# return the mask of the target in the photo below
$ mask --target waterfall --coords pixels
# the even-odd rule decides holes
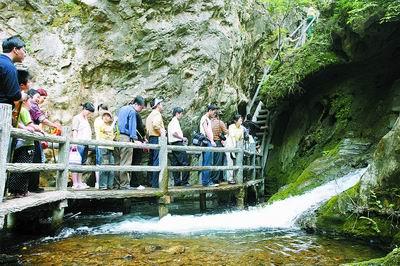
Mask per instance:
[[[246,210],[226,212],[221,214],[189,215],[168,215],[160,219],[156,218],[146,219],[138,217],[130,218],[121,222],[111,223],[92,228],[86,226],[73,229],[67,228],[61,232],[58,237],[62,238],[70,236],[74,234],[115,234],[138,233],[156,233],[179,234],[189,234],[207,232],[226,232],[268,229],[289,229],[297,227],[295,223],[299,216],[308,210],[316,208],[334,196],[354,186],[365,172],[367,168],[363,168],[350,173],[342,177],[327,183],[309,191],[302,195],[292,197],[263,206],[253,207]]]

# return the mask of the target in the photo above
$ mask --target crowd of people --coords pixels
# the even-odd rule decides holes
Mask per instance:
[[[115,115],[110,112],[107,104],[100,104],[96,107],[88,101],[82,105],[82,110],[72,118],[72,139],[90,140],[94,136],[96,140],[118,141],[125,142],[158,144],[161,136],[167,136],[169,145],[188,145],[188,137],[184,136],[180,123],[185,111],[182,107],[174,107],[172,113],[172,118],[165,128],[163,116],[163,99],[155,98],[150,103],[151,111],[144,123],[140,114],[146,105],[145,100],[142,96],[136,96],[132,101],[119,109]],[[13,126],[29,131],[44,134],[43,126],[50,128],[57,134],[61,134],[61,127],[59,123],[51,121],[43,109],[43,105],[47,96],[47,91],[42,88],[34,89],[29,72],[23,69],[16,69],[14,63],[23,61],[26,53],[23,41],[17,37],[10,37],[2,43],[3,53],[0,57],[0,103],[6,103],[13,106]],[[243,127],[243,118],[239,115],[235,116],[232,124],[228,127],[219,117],[219,108],[213,104],[209,104],[199,123],[199,131],[207,138],[207,147],[235,147],[236,143],[248,137],[252,143],[255,124],[247,119],[247,126]],[[125,166],[142,164],[144,150],[127,147],[115,148],[108,146],[98,146],[95,150],[96,165],[117,165]],[[138,180],[140,172],[128,172],[101,171],[95,173],[95,188],[104,190],[109,189],[133,189],[132,180]],[[12,142],[12,151],[11,161],[17,163],[43,163],[45,158],[41,142],[18,139]],[[30,192],[40,192],[39,183],[39,172],[35,173],[10,173],[7,183],[8,192],[17,197],[25,196]],[[235,184],[233,171],[212,171],[207,170],[201,172],[201,185],[206,186],[217,186],[221,182],[226,181],[230,184]],[[233,166],[235,159],[234,153],[222,153],[202,152],[202,166],[220,166],[224,165]],[[86,164],[89,151],[89,145],[71,145],[70,156],[70,164]],[[170,161],[173,166],[190,166],[188,154],[184,151],[173,151],[170,155]],[[174,186],[190,186],[189,179],[189,172],[173,172]],[[89,187],[82,179],[82,173],[72,172],[72,189],[85,189]],[[149,155],[149,165],[159,166],[159,149],[151,149]],[[149,183],[153,188],[159,187],[159,172],[150,172]],[[98,116],[94,119],[93,128],[89,119],[97,110]],[[138,184],[137,189],[143,189],[145,184]]]

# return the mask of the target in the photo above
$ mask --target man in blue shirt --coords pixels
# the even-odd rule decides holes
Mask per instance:
[[[27,99],[27,95],[20,91],[20,87],[18,81],[17,74],[17,70],[14,63],[23,61],[26,55],[25,46],[24,42],[17,37],[13,36],[3,41],[2,46],[3,52],[0,56],[0,103],[5,103],[14,106],[14,101],[24,100]]]
[[[120,142],[128,142],[143,143],[139,139],[137,132],[137,123],[136,114],[142,111],[145,105],[144,97],[140,96],[136,96],[132,103],[125,106],[121,107],[118,113],[118,127],[120,134]],[[122,147],[120,150],[120,166],[132,165],[133,152],[133,148],[129,148]],[[130,177],[129,172],[120,172],[119,179],[119,185],[120,189],[131,189],[130,184]]]

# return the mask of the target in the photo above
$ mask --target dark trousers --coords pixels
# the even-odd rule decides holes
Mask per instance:
[[[157,149],[151,149],[150,154],[150,163],[148,163],[152,166],[158,166],[159,164],[159,150]],[[154,188],[158,188],[159,186],[159,171],[157,172],[151,172],[151,186]],[[159,137],[154,136],[150,136],[149,139],[149,143],[152,144],[158,144],[159,142]]]
[[[224,165],[225,153],[220,153],[214,152],[213,155],[213,166],[222,166]],[[223,181],[223,171],[212,171],[211,174],[211,178],[212,182],[217,183],[218,183],[221,181]],[[216,147],[223,147],[223,146],[220,140],[216,140],[218,141],[215,141],[216,145]]]
[[[28,191],[33,192],[37,191],[39,188],[40,172],[32,172],[31,174],[30,172],[28,187]],[[34,141],[34,145],[35,147],[33,157],[33,163],[42,163],[42,150],[41,143],[38,141]]]
[[[143,182],[143,176],[144,172],[131,172],[130,186],[132,187],[136,187],[140,185],[140,182]],[[142,149],[135,149],[133,150],[132,161],[132,165],[141,165],[142,163],[143,155],[144,155]]]
[[[171,165],[174,166],[189,166],[188,157],[186,152],[184,151],[172,151],[172,153],[170,157],[171,159]],[[187,171],[183,171],[185,172],[174,172],[172,173],[174,180],[174,184],[175,186],[186,185],[188,184],[189,178],[190,173]],[[171,145],[175,145],[182,146],[184,145],[182,141],[179,141],[171,143]],[[181,177],[181,173],[182,175],[182,180]]]

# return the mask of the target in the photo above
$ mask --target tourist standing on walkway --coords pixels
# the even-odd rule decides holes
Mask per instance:
[[[99,134],[98,139],[100,140],[113,141],[115,137],[112,114],[108,111],[103,111],[102,117],[103,123],[99,125]],[[98,150],[101,155],[99,165],[114,165],[113,147],[109,146],[105,147],[99,145]],[[101,171],[99,179],[99,189],[105,190],[113,188],[114,180],[114,171]]]
[[[147,143],[146,134],[144,123],[140,114],[140,112],[136,112],[136,131],[138,140],[142,143]],[[146,172],[138,171],[133,171],[131,172],[131,176],[130,185],[133,187],[139,187],[141,182],[145,182],[147,180],[146,177]],[[144,154],[144,150],[142,149],[135,149],[133,153],[132,160],[132,165],[142,165],[142,162]]]
[[[167,128],[168,134],[168,140],[169,144],[173,145],[184,146],[188,142],[187,138],[183,136],[183,132],[182,132],[179,120],[183,117],[183,108],[179,107],[175,107],[173,110],[173,117],[169,124]],[[186,151],[172,151],[171,158],[171,166],[189,166],[188,157]],[[186,171],[182,172],[176,172],[172,172],[175,186],[189,186],[189,178],[190,172]]]
[[[146,128],[148,139],[150,144],[159,144],[159,136],[165,136],[166,132],[161,113],[163,110],[163,106],[162,102],[163,100],[159,98],[156,98],[151,101],[151,105],[152,111],[149,115],[146,120]],[[159,166],[159,149],[151,149],[150,154],[150,160],[149,164],[153,166]],[[154,189],[159,187],[159,172],[151,172],[151,185]]]
[[[100,140],[100,127],[104,124],[103,119],[103,115],[105,111],[108,111],[108,106],[102,103],[98,105],[97,109],[98,115],[94,121],[94,128],[95,138],[96,140]],[[101,154],[100,149],[97,145],[95,148],[96,160],[96,165],[100,165],[102,160],[101,158]],[[95,188],[99,190],[99,179],[100,175],[99,171],[95,171]]]
[[[27,93],[31,96],[29,113],[34,124],[38,125],[42,124],[56,129],[57,131],[61,132],[61,128],[59,124],[51,121],[47,118],[47,116],[42,110],[39,105],[41,101],[41,96],[39,90],[29,89]],[[41,192],[45,189],[39,188],[40,172],[36,172],[32,174],[29,183],[29,192]],[[35,141],[35,152],[34,159],[33,163],[45,163],[44,158],[45,158],[42,146],[40,141]],[[21,88],[24,87],[29,88],[31,83],[29,73],[25,70],[18,70],[18,75],[19,81]],[[41,92],[45,92],[42,88]]]
[[[226,147],[236,147],[239,141],[243,141],[244,137],[244,128],[242,125],[242,119],[241,115],[235,115],[233,122],[228,128],[228,136],[226,142]],[[229,166],[233,166],[235,158],[236,158],[236,154],[227,152],[226,155],[227,161],[227,165]],[[234,179],[232,170],[228,170],[227,173],[227,179],[229,184],[236,184],[236,182]]]
[[[4,40],[2,44],[3,54],[0,55],[0,103],[5,103],[14,106],[14,101],[25,100],[27,99],[27,95],[23,92],[20,91],[20,87],[18,81],[17,74],[17,70],[14,63],[23,61],[26,55],[25,47],[25,43],[17,37],[14,36]]]
[[[23,172],[19,173],[14,172],[10,174],[8,182],[8,190],[13,196],[18,197],[22,197],[28,195],[28,188],[30,176],[32,173],[28,172],[24,173]],[[12,162],[15,163],[31,163],[33,162],[35,146],[33,140],[18,139],[16,143],[16,147],[13,155]],[[25,100],[22,105],[20,113],[17,124],[19,128],[33,132],[39,132],[43,133],[37,125],[33,124],[29,112],[30,104],[29,100]]]
[[[143,96],[137,96],[132,102],[125,106],[121,107],[118,113],[118,127],[120,134],[120,142],[128,142],[141,143],[138,139],[137,131],[136,112],[140,112],[143,110],[145,103]],[[133,148],[125,147],[120,147],[120,166],[132,165]],[[128,171],[120,172],[118,183],[120,189],[131,189],[130,182],[130,175]]]
[[[218,109],[216,105],[212,104],[211,104],[207,106],[207,111],[202,117],[200,121],[200,125],[199,127],[200,131],[203,135],[207,137],[208,141],[208,147],[214,147],[217,145],[214,141],[212,129],[211,120],[215,115]],[[211,171],[209,170],[205,170],[201,172],[201,181],[203,186],[218,186],[218,184],[214,184],[210,179]],[[202,152],[202,166],[211,166],[212,164],[212,152]]]
[[[213,138],[216,144],[216,147],[224,147],[223,143],[226,139],[226,135],[228,134],[228,130],[224,122],[220,120],[218,110],[215,115],[211,120],[212,131],[213,133]],[[225,157],[225,153],[221,152],[221,153],[217,152],[213,154],[213,161],[212,165],[215,166],[222,166],[224,165]],[[213,183],[219,183],[223,181],[223,171],[212,171],[211,174],[211,179]]]
[[[32,121],[35,125],[39,126],[40,122],[37,118],[40,116],[40,110],[37,104],[40,96],[38,92],[34,89],[29,89],[27,92],[29,96],[28,103],[29,101],[29,109],[30,117]],[[43,192],[44,190],[43,188],[39,188],[40,174],[39,170],[38,172],[32,172],[30,176],[29,181],[28,192]],[[33,163],[42,163],[42,154],[43,150],[40,141],[35,140],[34,143],[35,148],[34,150]],[[31,83],[26,80],[21,81],[20,77],[19,75],[19,79],[21,84],[26,83],[23,85],[29,87],[26,85]]]
[[[93,103],[87,102],[82,105],[83,109],[79,114],[73,117],[72,124],[72,135],[73,139],[89,140],[92,139],[92,131],[88,119],[89,116],[94,113],[95,109]],[[88,185],[82,181],[82,174],[74,172],[73,174],[72,172],[73,189],[84,189],[88,188]],[[88,145],[71,145],[72,149],[76,148],[81,156],[81,163],[82,165],[86,163],[88,154]]]

